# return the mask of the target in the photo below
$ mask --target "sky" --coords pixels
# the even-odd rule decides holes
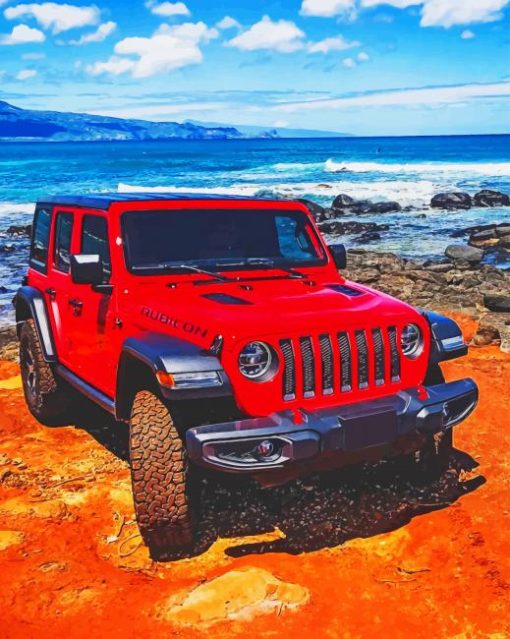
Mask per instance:
[[[86,113],[160,121],[183,121],[189,119],[203,122],[340,131],[356,135],[428,135],[510,133],[510,0],[256,0],[190,0],[174,2],[163,0],[102,0],[70,3],[0,0],[0,98],[20,107]]]

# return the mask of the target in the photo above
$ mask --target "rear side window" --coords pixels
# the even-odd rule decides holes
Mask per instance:
[[[81,249],[81,253],[90,255],[97,254],[102,258],[104,272],[107,276],[111,275],[111,263],[108,239],[108,228],[106,218],[93,215],[86,215],[83,220]]]
[[[35,213],[30,258],[30,266],[33,268],[42,272],[46,272],[48,261],[48,252],[51,221],[51,210],[43,208],[39,208]]]
[[[73,228],[74,216],[70,213],[61,212],[57,214],[55,233],[54,264],[56,269],[65,273],[69,273],[70,267],[70,255],[72,232]]]

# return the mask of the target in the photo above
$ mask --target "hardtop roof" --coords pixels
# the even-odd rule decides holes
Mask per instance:
[[[208,193],[179,193],[146,192],[120,193],[114,192],[112,193],[96,193],[84,195],[56,195],[44,197],[38,200],[38,204],[51,204],[108,210],[111,204],[121,202],[148,202],[160,200],[176,201],[183,200],[211,200],[264,201],[279,200],[275,197],[256,197],[212,194]]]

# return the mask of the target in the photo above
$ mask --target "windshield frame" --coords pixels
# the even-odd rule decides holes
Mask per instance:
[[[189,277],[191,273],[183,269],[181,273],[177,273],[178,266],[193,265],[215,272],[250,271],[310,268],[317,267],[325,267],[328,263],[328,253],[322,238],[306,212],[299,208],[293,209],[281,209],[277,207],[269,209],[219,207],[214,209],[206,208],[170,208],[132,209],[123,211],[120,218],[123,257],[126,268],[129,273],[136,276],[152,276],[185,275]],[[129,215],[151,213],[182,213],[191,214],[207,210],[212,215],[218,212],[230,211],[240,215],[257,212],[263,214],[271,213],[291,217],[302,217],[318,256],[310,260],[299,260],[288,258],[246,258],[232,257],[229,265],[229,257],[213,258],[198,258],[186,261],[178,260],[164,262],[171,268],[147,265],[133,265],[129,253],[129,241],[126,220]],[[274,263],[266,264],[256,262],[265,259]]]

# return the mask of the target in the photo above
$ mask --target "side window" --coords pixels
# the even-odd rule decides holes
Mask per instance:
[[[65,273],[69,273],[70,267],[70,253],[74,216],[70,213],[61,212],[57,214],[55,229],[54,258],[54,264],[56,269]]]
[[[30,257],[30,265],[37,270],[45,273],[48,261],[48,252],[51,221],[51,210],[41,208],[36,211],[34,219]]]
[[[111,263],[109,246],[107,220],[103,217],[92,215],[86,215],[83,220],[81,250],[82,254],[99,254],[102,260],[104,272],[106,276],[111,276]]]

